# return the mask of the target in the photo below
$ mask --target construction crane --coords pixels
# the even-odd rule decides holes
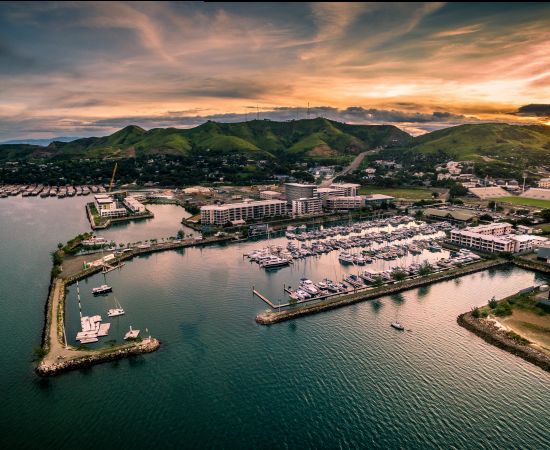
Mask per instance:
[[[117,168],[117,164],[116,162],[113,170],[112,177],[110,181],[108,192],[110,193],[111,192],[115,177]]]

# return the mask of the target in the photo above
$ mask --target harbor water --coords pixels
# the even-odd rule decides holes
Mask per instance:
[[[491,270],[267,327],[255,324],[254,317],[268,306],[251,294],[253,286],[276,303],[288,299],[282,289],[304,277],[317,281],[326,277],[336,280],[357,269],[337,263],[338,252],[307,258],[279,270],[265,271],[242,255],[268,243],[260,241],[176,250],[142,256],[105,275],[98,274],[80,283],[83,314],[101,314],[107,322],[106,310],[113,307],[115,295],[127,314],[111,320],[110,335],[100,341],[119,340],[130,326],[161,339],[161,349],[154,353],[72,372],[44,380],[33,374],[32,348],[39,346],[53,250],[59,243],[90,229],[84,214],[85,198],[16,198],[0,199],[0,286],[3,323],[0,334],[5,349],[0,354],[3,406],[0,411],[0,441],[4,448],[54,447],[59,448],[125,447],[246,448],[549,448],[548,409],[550,405],[550,376],[540,368],[488,344],[456,324],[456,316],[476,305],[485,304],[492,296],[501,297],[549,278],[512,267]],[[153,205],[156,218],[122,225],[98,233],[121,244],[176,235],[185,211],[177,206]],[[75,285],[67,293],[67,337],[72,341],[79,327]],[[106,282],[114,288],[109,296],[92,297],[91,289]],[[402,333],[388,326],[396,318],[412,331]],[[389,268],[394,262],[378,261],[377,271]],[[273,245],[286,245],[286,238],[270,239]],[[421,257],[437,258],[445,254],[427,253]]]

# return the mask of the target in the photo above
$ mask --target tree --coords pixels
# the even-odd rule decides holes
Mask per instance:
[[[489,302],[489,306],[491,309],[495,309],[497,307],[498,303],[495,297],[493,296],[491,300]]]
[[[419,275],[424,276],[426,276],[432,273],[433,272],[433,268],[431,264],[427,261],[426,261],[420,266],[419,271]]]
[[[57,246],[58,250],[59,249],[63,248],[63,244],[62,243],[58,243]]]
[[[479,318],[481,315],[480,311],[478,307],[476,307],[472,309],[472,316],[475,318]]]
[[[541,216],[544,220],[546,222],[550,222],[550,209],[545,209],[540,212]]]

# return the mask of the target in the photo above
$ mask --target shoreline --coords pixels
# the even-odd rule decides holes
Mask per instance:
[[[510,264],[510,262],[502,259],[495,259],[478,262],[466,267],[444,273],[440,273],[428,276],[422,279],[410,280],[389,286],[385,286],[367,291],[346,294],[326,300],[316,304],[311,304],[277,312],[270,310],[261,313],[256,316],[256,323],[263,325],[270,325],[308,315],[319,313],[354,304],[359,302],[376,299],[380,297],[397,293],[435,283],[452,279],[491,268]]]
[[[125,222],[130,221],[145,219],[154,218],[154,214],[148,210],[146,213],[138,215],[121,217],[113,218],[109,218],[105,223],[100,225],[96,225],[88,203],[85,206],[86,211],[88,220],[93,231],[100,230],[109,228],[113,223]]]
[[[501,330],[495,325],[484,319],[477,319],[472,316],[471,312],[467,312],[457,316],[457,323],[461,326],[484,340],[484,341],[523,359],[539,367],[550,373],[550,356],[530,346],[529,344],[525,345],[520,344],[507,336],[505,332]]]

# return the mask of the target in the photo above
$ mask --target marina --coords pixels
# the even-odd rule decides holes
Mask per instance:
[[[434,442],[464,448],[476,440],[479,432],[489,432],[494,446],[544,448],[546,435],[528,431],[534,428],[544,430],[546,406],[550,400],[540,369],[485,342],[456,324],[456,317],[476,304],[483,305],[493,296],[504,297],[526,286],[542,283],[543,276],[507,265],[411,289],[271,327],[255,326],[253,317],[268,308],[264,301],[251,295],[251,286],[276,303],[286,303],[283,285],[295,287],[302,277],[318,283],[324,279],[341,280],[345,273],[357,274],[357,267],[340,265],[337,251],[300,259],[277,271],[251,270],[250,262],[241,256],[267,244],[256,241],[158,252],[135,258],[121,270],[107,273],[107,283],[101,271],[80,282],[83,312],[105,318],[107,310],[114,307],[113,296],[94,298],[90,289],[105,283],[111,286],[128,314],[110,320],[109,336],[85,346],[96,350],[105,339],[115,339],[120,346],[130,325],[142,330],[147,326],[166,346],[156,354],[74,371],[55,379],[36,382],[27,359],[19,357],[37,344],[38,335],[13,329],[12,324],[32,323],[39,329],[44,316],[36,307],[36,299],[44,296],[49,283],[50,252],[58,243],[86,230],[78,197],[63,199],[24,199],[40,208],[40,221],[19,205],[22,199],[0,201],[0,209],[13,202],[16,214],[0,214],[1,230],[11,237],[3,241],[3,251],[13,261],[0,278],[1,289],[12,292],[11,301],[5,304],[8,323],[3,335],[16,351],[8,354],[1,380],[12,388],[3,409],[2,422],[35,447],[44,443],[34,436],[64,435],[69,442],[85,437],[102,446],[140,446],[148,436],[155,435],[159,446],[176,439],[197,447],[213,446],[212,425],[217,435],[227,436],[228,445],[240,443],[234,432],[237,427],[256,445],[281,444],[279,430],[272,430],[262,408],[268,398],[271,412],[281,418],[281,426],[291,427],[295,417],[310,418],[317,446],[337,446],[342,432],[348,435],[350,445],[360,445],[375,436],[387,448],[412,445],[403,435],[389,432],[388,427],[417,430]],[[177,216],[160,231],[154,221],[109,230],[107,239],[122,243],[175,234],[180,218],[174,208],[167,208]],[[75,284],[67,286],[66,305],[67,335],[71,340],[81,328]],[[74,395],[86,383],[87,412],[101,418],[82,429],[74,429],[68,413],[83,404]],[[146,411],[153,396],[164,403],[146,422],[120,416],[120,394],[129,411]],[[229,399],[241,412],[242,423],[227,419],[228,384],[232,392]],[[362,269],[388,270],[399,260],[377,260]],[[399,333],[389,326],[399,310],[399,319],[414,333]],[[47,233],[65,213],[64,237]],[[6,411],[24,406],[29,420],[16,419]],[[303,433],[293,436],[292,445],[313,444]],[[451,385],[455,401],[440,408],[440,398],[447,396]],[[23,275],[39,280],[41,285],[14,283]],[[444,247],[441,252],[422,251],[430,261],[448,253]],[[426,417],[426,422],[414,422],[410,409],[402,404],[415,404],[414,416]],[[502,389],[496,390],[486,385],[487,377],[498,379]],[[129,393],[144,384],[149,386],[146,397]],[[486,431],[478,423],[508,424]],[[197,385],[193,393],[180,387],[191,380]],[[271,244],[286,247],[286,237],[272,239]],[[344,408],[341,399],[349,395],[354,408]],[[166,423],[175,420],[184,424],[168,431]],[[507,409],[507,405],[526,402],[527,407]],[[406,263],[415,261],[413,254],[402,257]],[[382,392],[400,392],[399,396],[383,396]],[[217,420],[206,424],[202,414]],[[310,396],[313,402],[304,402],[302,395]],[[529,427],[512,426],[519,423],[529,423]],[[356,407],[365,413],[358,419]],[[28,252],[36,256],[29,263]],[[123,346],[123,355],[132,350]]]

